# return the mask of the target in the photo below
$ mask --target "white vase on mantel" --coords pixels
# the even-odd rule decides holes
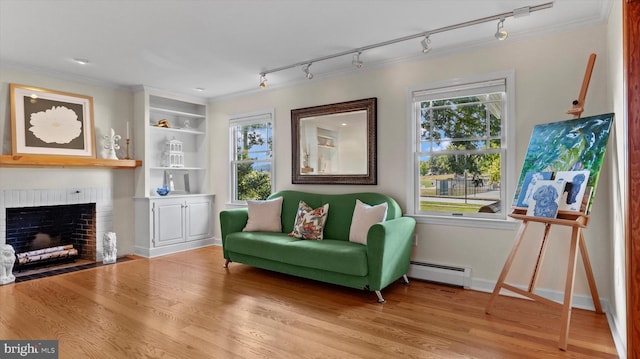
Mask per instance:
[[[116,150],[120,149],[119,141],[122,137],[120,135],[116,135],[114,129],[110,128],[110,133],[103,137],[104,141],[104,147],[107,151],[105,158],[109,159],[118,160],[118,158],[116,154]]]

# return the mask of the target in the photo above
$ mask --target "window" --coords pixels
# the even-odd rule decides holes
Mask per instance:
[[[506,129],[510,118],[508,100],[511,95],[513,79],[512,74],[501,74],[462,82],[434,84],[411,92],[412,116],[412,151],[413,165],[412,198],[414,215],[466,218],[506,219],[506,196],[505,185],[508,179],[507,162],[509,140]]]
[[[241,203],[247,200],[265,199],[272,193],[274,180],[273,175],[274,160],[273,153],[273,111],[266,113],[240,116],[230,119],[230,147],[231,201],[235,203]]]

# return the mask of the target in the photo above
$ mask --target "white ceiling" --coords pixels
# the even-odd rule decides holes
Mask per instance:
[[[511,11],[517,8],[542,4],[552,0],[280,0],[237,0],[231,1],[191,0],[0,0],[0,66],[96,84],[129,87],[140,85],[201,97],[210,98],[257,90],[259,73],[266,70],[476,19]],[[472,46],[500,46],[494,37],[497,21],[436,34],[431,37],[433,51],[425,55],[421,51],[420,38],[367,51],[361,55],[366,67],[358,70],[351,66],[351,55],[313,64],[314,81],[327,77],[425,56],[436,56]],[[507,18],[504,28],[510,32],[507,41],[516,41],[530,35],[606,21],[613,0],[555,0],[552,8],[535,12],[526,17]],[[299,67],[268,75],[270,88],[307,80]],[[91,61],[86,65],[75,64],[72,58],[85,58]],[[195,88],[206,89],[199,93]]]

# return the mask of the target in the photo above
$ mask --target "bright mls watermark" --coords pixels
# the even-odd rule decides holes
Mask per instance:
[[[24,358],[53,359],[58,359],[59,348],[58,347],[58,340],[0,340],[0,357],[4,359]]]

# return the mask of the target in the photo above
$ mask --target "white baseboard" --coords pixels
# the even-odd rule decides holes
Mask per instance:
[[[626,328],[621,328],[612,316],[610,311],[605,312],[607,319],[609,325],[619,358],[627,358],[626,337]]]

